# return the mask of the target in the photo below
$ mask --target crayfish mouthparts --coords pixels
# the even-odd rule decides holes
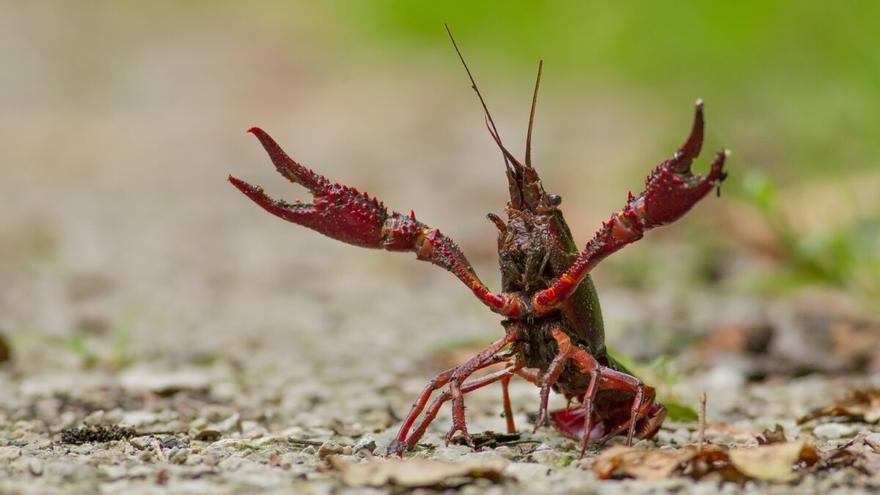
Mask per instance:
[[[605,221],[580,252],[560,209],[561,197],[546,194],[531,160],[531,133],[540,78],[540,67],[529,120],[525,162],[520,162],[504,145],[469,69],[468,76],[481,101],[490,135],[502,152],[510,197],[507,222],[492,213],[488,216],[497,228],[502,291],[494,293],[480,280],[472,266],[453,239],[417,219],[412,209],[408,215],[387,209],[380,200],[354,188],[334,182],[291,159],[267,133],[256,127],[248,130],[260,141],[278,172],[288,180],[306,187],[313,196],[312,204],[271,199],[262,189],[230,175],[228,181],[268,213],[348,244],[396,252],[409,252],[454,274],[486,307],[503,316],[504,336],[462,364],[437,374],[418,396],[386,452],[401,455],[419,442],[446,402],[452,402],[452,426],[445,439],[458,434],[470,440],[465,419],[464,395],[490,384],[500,383],[508,432],[516,431],[507,385],[514,376],[522,378],[540,387],[539,427],[547,418],[561,433],[579,439],[582,456],[589,441],[626,433],[627,445],[636,438],[650,438],[660,429],[667,410],[656,398],[653,390],[607,355],[600,305],[589,273],[605,258],[642,238],[648,230],[677,221],[725,179],[726,149],[717,154],[705,176],[693,175],[690,167],[702,148],[704,120],[702,100],[697,100],[690,135],[672,157],[656,166],[645,181],[645,190],[638,195],[629,194],[624,207]],[[547,412],[549,391],[556,390],[577,404],[561,411]],[[502,370],[473,375],[495,365],[505,365]],[[544,260],[538,270],[530,260]],[[522,288],[544,287],[536,292]]]

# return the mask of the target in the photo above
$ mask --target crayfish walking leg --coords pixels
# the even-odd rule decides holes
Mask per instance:
[[[403,451],[414,446],[424,433],[439,411],[440,406],[447,400],[453,400],[453,425],[446,437],[447,444],[455,432],[461,432],[467,442],[472,444],[472,440],[467,430],[464,411],[463,395],[471,391],[509,376],[523,366],[518,364],[505,371],[491,374],[471,382],[465,382],[474,372],[492,365],[509,360],[514,355],[510,352],[499,352],[505,347],[515,340],[517,336],[515,332],[510,332],[462,365],[444,372],[435,377],[423,391],[414,403],[388,450],[388,454],[396,453],[401,456]],[[415,431],[410,434],[410,429],[424,409],[433,392],[445,386],[449,386],[430,406]]]

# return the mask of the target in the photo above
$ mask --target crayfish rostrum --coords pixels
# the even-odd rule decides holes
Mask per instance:
[[[581,456],[589,440],[602,440],[625,432],[628,445],[634,437],[649,438],[658,432],[667,411],[655,398],[654,388],[647,386],[607,354],[599,300],[589,274],[600,261],[623,247],[640,239],[647,230],[676,221],[725,179],[724,165],[727,151],[718,152],[706,176],[692,175],[691,164],[700,152],[703,139],[703,104],[697,101],[691,134],[673,156],[659,164],[646,179],[645,190],[637,196],[630,194],[623,208],[609,217],[580,252],[561,212],[559,196],[546,193],[531,160],[531,135],[541,71],[539,67],[532,103],[523,162],[506,149],[466,63],[467,73],[483,107],[486,125],[505,162],[510,198],[505,210],[507,221],[492,213],[488,216],[498,229],[498,251],[503,290],[493,293],[479,278],[457,244],[438,229],[417,220],[414,213],[406,214],[388,210],[382,202],[354,188],[333,182],[291,159],[269,135],[257,127],[250,130],[262,144],[280,175],[307,188],[315,198],[311,204],[273,200],[259,187],[230,176],[231,183],[265,210],[279,217],[355,246],[414,252],[417,258],[445,268],[463,282],[481,302],[503,317],[504,336],[467,361],[434,377],[416,400],[387,452],[401,455],[417,443],[446,401],[452,401],[452,426],[446,435],[447,443],[457,432],[473,445],[465,420],[464,395],[494,382],[501,382],[508,431],[515,431],[507,387],[512,377],[519,376],[539,386],[540,403],[536,429],[549,420],[564,434],[580,439]],[[568,408],[548,413],[548,398],[552,388],[571,401]],[[474,372],[503,362],[504,368],[472,379]],[[428,405],[431,396],[439,390],[439,395]]]

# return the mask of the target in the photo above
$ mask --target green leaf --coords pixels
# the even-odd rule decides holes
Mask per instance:
[[[663,403],[667,409],[667,418],[673,421],[680,422],[696,422],[699,417],[697,411],[688,405],[672,400],[664,400]]]

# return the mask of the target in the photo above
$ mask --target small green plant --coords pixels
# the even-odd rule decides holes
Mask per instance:
[[[827,231],[797,232],[783,214],[784,207],[774,184],[767,176],[759,173],[751,173],[742,180],[738,195],[757,210],[770,228],[780,249],[782,265],[780,270],[764,277],[761,284],[766,288],[781,290],[811,284],[824,284],[842,288],[864,297],[875,304],[880,304],[880,212],[868,212],[858,217],[830,227]]]

